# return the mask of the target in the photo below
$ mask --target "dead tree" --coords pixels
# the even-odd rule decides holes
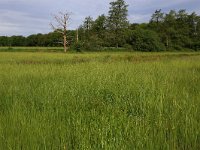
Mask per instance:
[[[59,33],[62,34],[63,38],[63,43],[62,41],[64,48],[64,52],[66,53],[68,49],[67,44],[68,44],[67,37],[67,31],[70,19],[70,17],[71,13],[67,12],[59,12],[59,13],[55,15],[54,13],[53,17],[57,24],[55,25],[52,23],[50,23],[51,26],[54,31]]]

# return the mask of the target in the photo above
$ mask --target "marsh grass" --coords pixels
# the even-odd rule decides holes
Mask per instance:
[[[73,54],[24,53],[0,53],[0,149],[63,149],[171,149],[200,149],[200,119],[199,115],[200,109],[200,58],[199,53],[107,53]]]

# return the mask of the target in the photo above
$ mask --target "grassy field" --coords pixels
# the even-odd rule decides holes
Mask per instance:
[[[123,149],[168,150],[200,150],[200,53],[93,53],[73,54],[51,53],[18,53],[0,52],[0,149],[5,150],[10,149],[17,150],[25,149],[30,150],[43,149],[63,150],[76,149],[108,149],[119,150]]]

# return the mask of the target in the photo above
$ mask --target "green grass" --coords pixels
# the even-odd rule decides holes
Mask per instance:
[[[129,149],[168,150],[175,149],[196,150],[200,149],[200,59],[200,53],[93,53],[73,54],[51,53],[12,53],[0,52],[0,149],[4,150],[11,149],[15,150],[22,149],[32,150],[39,149],[64,149]]]

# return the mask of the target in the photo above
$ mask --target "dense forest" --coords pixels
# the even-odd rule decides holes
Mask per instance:
[[[90,16],[86,17],[82,24],[78,30],[72,30],[67,32],[68,43],[70,48],[78,51],[85,50],[91,51],[96,50],[102,50],[112,48],[121,48],[130,50],[143,51],[158,51],[175,50],[179,51],[184,50],[200,50],[200,16],[194,12],[189,14],[186,10],[182,9],[178,11],[172,10],[165,14],[161,9],[154,12],[148,23],[143,23],[139,24],[135,23],[130,23],[128,19],[128,6],[124,0],[116,0],[118,1],[111,2],[109,11],[107,15],[103,14],[94,19]],[[9,37],[5,36],[0,36],[0,46],[45,46],[62,46],[61,44],[62,38],[58,32],[54,31],[47,34],[41,34],[31,35],[27,37],[21,36],[13,36]]]

